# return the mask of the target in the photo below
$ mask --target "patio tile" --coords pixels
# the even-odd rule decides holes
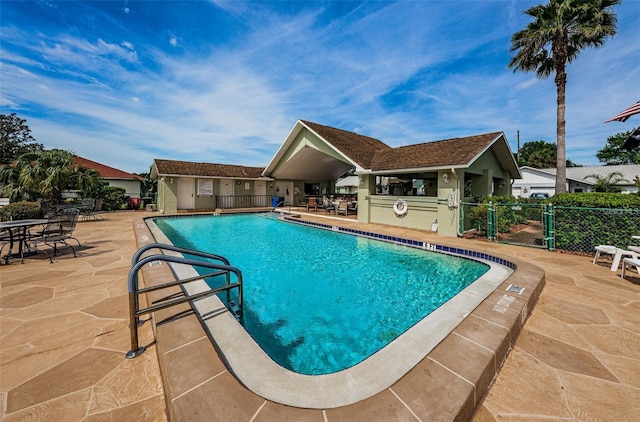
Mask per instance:
[[[25,308],[30,306],[52,298],[54,295],[54,289],[46,287],[33,286],[23,289],[16,293],[0,297],[0,306],[2,309],[21,308]]]
[[[125,359],[123,352],[118,352],[119,360],[118,364],[102,378],[98,380],[94,384],[89,412],[93,414],[106,412],[115,408],[123,408],[146,400],[155,397],[163,397],[162,381],[157,371],[157,360],[154,349],[150,349],[142,355],[135,359]],[[119,395],[114,395],[112,391],[118,391]]]
[[[479,398],[486,391],[493,380],[497,370],[494,353],[459,335],[449,335],[429,354],[429,358],[434,360],[471,383],[475,386],[476,394],[474,398]]]
[[[123,319],[128,321],[129,317],[128,312],[128,304],[129,298],[127,294],[123,294],[114,297],[110,297],[96,304],[86,308],[82,311],[100,318]]]
[[[581,335],[593,346],[595,350],[601,351],[612,355],[640,359],[640,334],[615,326],[595,326],[583,327],[577,326],[576,331]]]
[[[571,324],[609,324],[610,322],[605,313],[601,309],[584,304],[560,299],[552,297],[546,296],[541,298],[537,306],[538,309],[559,320]]]
[[[47,318],[44,318],[22,322],[17,332],[3,340],[3,348],[7,349],[21,345],[27,341],[32,345],[54,335],[67,331],[76,327],[90,322],[95,320],[91,316],[80,313],[74,313],[72,314],[58,315]]]
[[[216,421],[225,422],[234,420],[243,421],[249,421],[257,412],[260,406],[264,403],[264,399],[251,392],[239,384],[228,371],[223,373],[179,397],[173,399],[171,420],[197,422],[212,422]]]
[[[637,421],[640,416],[640,390],[614,383],[569,373],[561,373],[560,377],[565,387],[568,406],[575,418],[581,420],[626,421]],[[595,390],[598,394],[592,394]]]
[[[469,420],[474,412],[475,403],[474,398],[475,390],[474,386],[427,357],[395,384],[391,388],[419,419],[426,421],[440,421]]]
[[[510,354],[496,381],[490,391],[490,400],[485,399],[483,406],[498,420],[510,420],[520,415],[522,420],[541,419],[557,420],[565,418],[570,420],[573,416],[566,405],[565,389],[555,370],[546,364],[516,347]]]
[[[617,378],[590,352],[568,344],[534,332],[524,328],[518,340],[518,346],[528,353],[544,362],[552,367],[565,371],[588,375],[592,377],[605,379],[609,381],[618,382]]]
[[[171,385],[166,387],[173,398],[181,395],[204,382],[219,375],[227,370],[226,366],[219,357],[208,337],[203,337],[198,340],[192,342],[164,354],[163,359],[163,369],[172,381]],[[193,365],[193,362],[198,362],[197,366]],[[184,358],[188,355],[188,359]]]
[[[525,325],[527,329],[538,334],[542,334],[559,341],[563,341],[586,350],[591,350],[592,346],[578,333],[573,325],[564,322],[548,314],[541,308],[539,303],[535,310],[535,318],[530,318]]]
[[[93,386],[124,359],[121,354],[97,349],[88,349],[51,369],[10,390],[7,396],[7,411],[12,412],[74,392]]]
[[[100,302],[108,297],[107,293],[99,290],[90,295],[86,294],[75,294],[52,298],[42,302],[42,306],[34,306],[26,308],[16,308],[3,311],[4,316],[26,320],[38,319],[55,315],[59,315],[77,312],[94,305]]]
[[[473,314],[464,320],[454,329],[454,333],[464,337],[475,343],[484,347],[493,353],[494,365],[499,368],[511,347],[508,340],[509,330],[484,319],[478,317]]]
[[[272,402],[266,402],[256,415],[252,420],[254,422],[270,422],[274,421],[283,422],[325,422],[323,411],[316,409],[308,409],[296,408]]]
[[[340,407],[326,410],[327,420],[331,422],[338,421],[342,421],[347,422],[359,420],[364,421],[415,421],[416,417],[411,412],[391,391],[387,389],[370,398],[349,406]]]
[[[125,421],[165,422],[166,418],[164,411],[166,404],[161,394],[148,399],[131,404],[126,406],[113,408],[105,412],[90,414],[81,420],[84,422],[102,422]]]
[[[85,388],[62,397],[58,397],[43,403],[38,403],[30,407],[8,415],[3,418],[3,422],[31,422],[54,421],[82,421],[86,414],[91,395],[90,388]]]
[[[628,357],[613,355],[601,352],[593,352],[594,356],[601,361],[604,366],[613,373],[618,380],[622,383],[636,388],[640,388],[640,353],[632,357]]]

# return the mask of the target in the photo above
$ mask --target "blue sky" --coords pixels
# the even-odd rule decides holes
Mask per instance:
[[[521,144],[535,140],[556,141],[556,94],[553,79],[538,80],[533,73],[515,73],[507,68],[511,35],[530,22],[522,11],[542,1],[404,1],[400,2],[226,1],[50,1],[24,2],[3,0],[0,9],[0,110],[26,119],[34,137],[47,148],[66,148],[83,157],[130,172],[147,172],[154,158],[261,166],[266,166],[299,118],[375,137],[392,147],[503,130],[515,152],[519,130]],[[594,154],[605,146],[607,137],[640,125],[640,115],[625,122],[603,122],[640,99],[640,0],[625,0],[616,10],[618,17],[618,34],[599,49],[586,50],[568,68],[567,107],[567,158],[582,165],[599,164]]]

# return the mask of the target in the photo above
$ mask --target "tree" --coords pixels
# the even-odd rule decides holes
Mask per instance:
[[[100,184],[98,172],[74,165],[74,154],[70,151],[58,149],[53,149],[26,153],[18,157],[13,163],[3,165],[0,171],[0,183],[3,187],[2,192],[10,197],[10,201],[18,201],[24,199],[30,199],[43,198],[56,202],[60,200],[63,191],[72,189],[85,190]]]
[[[622,173],[618,172],[613,172],[603,176],[597,174],[593,174],[585,176],[584,180],[590,179],[594,179],[595,181],[594,187],[596,192],[620,192],[622,189],[616,186],[619,182],[625,181],[628,182],[628,180],[623,178]]]
[[[36,142],[32,136],[30,129],[26,124],[26,120],[20,118],[14,113],[8,115],[0,114],[0,164],[9,164],[15,160],[21,155],[30,152],[40,151],[43,150],[43,145]]]
[[[622,146],[633,131],[629,131],[624,133],[618,133],[607,138],[607,145],[602,149],[597,152],[596,157],[607,165],[617,165],[640,164],[640,145],[630,151],[622,148]]]
[[[145,173],[138,173],[137,175],[143,177],[142,184],[142,193],[141,191],[143,197],[149,197],[156,193],[157,187],[157,180],[151,179],[151,172],[152,168],[150,166],[149,172]]]
[[[574,60],[583,49],[590,47],[596,48],[602,46],[606,38],[616,34],[616,16],[611,7],[620,4],[620,0],[551,0],[545,5],[536,5],[523,12],[535,19],[524,29],[515,33],[511,39],[511,52],[515,54],[508,65],[515,71],[535,71],[538,78],[543,79],[554,73],[557,96],[557,144],[555,193],[566,193],[565,93],[567,80],[566,65]]]
[[[549,168],[556,168],[557,145],[553,143],[549,143],[541,140],[539,141],[531,141],[523,144],[519,151],[519,158],[518,165],[542,169]],[[575,167],[580,166],[566,159],[566,167]]]

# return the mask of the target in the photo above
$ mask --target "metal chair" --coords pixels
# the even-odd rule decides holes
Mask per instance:
[[[76,241],[79,248],[81,245],[79,240],[72,235],[74,231],[79,217],[79,210],[76,208],[66,208],[62,214],[51,217],[43,230],[38,232],[33,235],[29,235],[28,240],[29,246],[37,251],[39,244],[45,244],[53,249],[53,256],[58,256],[58,245],[61,244],[70,248],[76,258],[76,252],[73,246],[66,241],[71,238]],[[43,251],[48,255],[51,263],[54,263],[51,256],[47,251]]]

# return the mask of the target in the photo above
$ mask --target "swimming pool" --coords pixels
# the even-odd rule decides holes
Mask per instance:
[[[312,408],[331,408],[351,404],[371,396],[388,387],[404,375],[420,361],[513,272],[506,262],[486,254],[412,241],[407,241],[413,246],[471,256],[490,265],[490,270],[458,294],[407,330],[388,345],[361,362],[348,369],[329,374],[312,376],[295,373],[277,364],[268,356],[225,308],[217,297],[199,301],[194,305],[203,319],[210,338],[229,369],[244,385],[255,393],[269,400],[293,406]],[[313,223],[329,230],[339,230],[362,236],[377,236],[376,234]],[[167,238],[155,225],[147,220],[148,226],[158,242],[168,242]],[[189,295],[209,288],[202,282],[203,286],[188,289]],[[404,239],[385,236],[379,236],[389,241],[402,243]],[[179,277],[187,277],[193,273],[177,273]]]
[[[156,224],[175,245],[222,255],[243,272],[244,286],[243,326],[274,361],[286,368],[302,374],[315,375],[332,373],[352,367],[379,350],[481,276],[489,269],[488,265],[464,258],[446,255],[295,224],[289,224],[259,215],[238,215],[222,217],[187,217],[157,220]],[[219,287],[215,280],[209,280],[210,287]]]

